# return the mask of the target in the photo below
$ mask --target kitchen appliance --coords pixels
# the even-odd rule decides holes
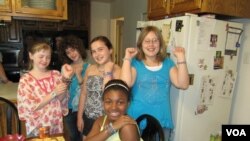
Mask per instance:
[[[6,74],[9,80],[11,80],[13,82],[18,82],[20,77],[20,69],[18,65],[18,57],[20,49],[18,47],[6,45],[0,45],[0,51],[2,55],[3,62],[2,63]]]
[[[232,100],[232,96],[234,93],[234,86],[237,76],[237,64],[239,53],[241,35],[243,31],[243,25],[240,23],[226,21],[203,17],[199,17],[196,15],[187,14],[184,16],[176,17],[155,21],[137,21],[137,39],[142,28],[148,25],[154,25],[161,29],[165,44],[167,47],[167,51],[172,59],[176,62],[176,60],[171,51],[175,46],[185,47],[187,64],[190,76],[190,87],[186,90],[179,90],[172,86],[171,89],[171,105],[174,124],[174,129],[171,135],[171,141],[209,141],[211,136],[219,135],[220,137],[222,124],[228,124]]]

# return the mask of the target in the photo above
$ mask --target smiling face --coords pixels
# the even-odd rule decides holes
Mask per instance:
[[[68,47],[65,52],[69,59],[70,59],[74,62],[76,62],[80,60],[81,58],[81,57],[78,51],[77,50],[77,49],[70,47]]]
[[[33,63],[33,67],[38,69],[41,70],[46,70],[50,63],[51,57],[51,50],[47,49],[43,49],[39,51],[38,51],[33,54],[29,53],[30,59],[31,59]]]
[[[106,46],[104,42],[100,40],[98,40],[92,43],[91,44],[91,52],[92,56],[96,63],[100,65],[104,64],[109,61],[111,60],[112,49],[110,49]]]
[[[155,57],[159,51],[160,50],[159,41],[155,33],[151,31],[151,32],[148,33],[145,37],[142,43],[142,49],[145,54],[145,57]]]
[[[111,90],[107,92],[106,92],[104,96],[103,102],[104,108],[104,110],[110,121],[112,121],[116,120],[121,116],[126,114],[127,108],[129,104],[128,100],[128,96],[123,91],[119,90]]]

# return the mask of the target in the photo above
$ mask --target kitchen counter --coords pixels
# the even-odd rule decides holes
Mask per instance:
[[[2,97],[12,101],[15,103],[16,103],[17,97],[17,91],[18,83],[10,83],[6,84],[0,84],[0,97]]]

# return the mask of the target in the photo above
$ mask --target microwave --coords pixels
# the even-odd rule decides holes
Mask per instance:
[[[18,59],[19,51],[21,51],[17,48],[3,47],[0,46],[0,51],[2,55],[2,63],[4,67],[4,68],[11,67],[16,67],[20,66],[18,64]]]

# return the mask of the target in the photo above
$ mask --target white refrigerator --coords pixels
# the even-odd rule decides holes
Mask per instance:
[[[154,25],[161,29],[165,44],[167,47],[167,52],[170,52],[170,56],[175,62],[176,60],[171,53],[171,49],[177,46],[185,47],[187,64],[190,76],[190,87],[186,90],[179,90],[172,86],[171,91],[171,105],[174,124],[174,129],[171,135],[171,141],[208,141],[212,138],[221,134],[221,128],[222,124],[228,124],[232,100],[232,96],[234,95],[234,86],[237,76],[237,64],[240,46],[240,41],[243,30],[243,25],[240,23],[218,20],[212,18],[200,17],[189,14],[183,16],[166,19],[155,21],[137,21],[137,39],[142,27],[143,28],[147,25]]]

